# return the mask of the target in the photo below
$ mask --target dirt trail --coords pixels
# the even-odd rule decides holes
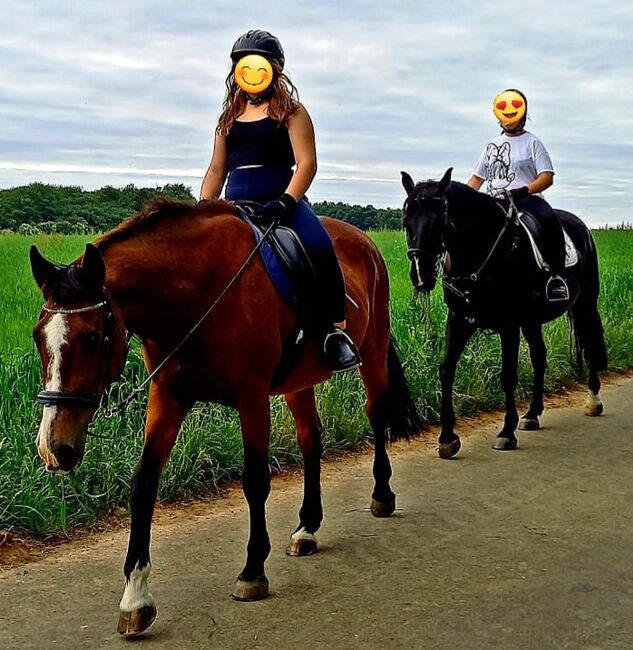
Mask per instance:
[[[543,431],[520,433],[520,449],[512,454],[490,450],[495,431],[493,422],[466,439],[459,461],[441,461],[422,443],[398,445],[392,454],[398,509],[394,517],[377,521],[368,512],[371,484],[371,457],[367,455],[326,465],[323,481],[325,520],[319,535],[320,553],[306,558],[287,558],[283,551],[296,521],[302,484],[297,480],[275,481],[268,509],[273,551],[266,567],[273,596],[258,603],[235,603],[228,597],[244,557],[248,514],[239,498],[197,506],[185,516],[162,517],[154,529],[151,589],[158,603],[158,620],[148,635],[134,643],[144,649],[413,648],[462,650],[493,649],[630,649],[633,645],[633,515],[633,380],[623,378],[604,388],[605,417],[588,419],[577,406],[547,411]],[[0,648],[123,648],[127,642],[116,635],[117,607],[123,586],[121,571],[127,532],[115,531],[57,549],[41,561],[0,572]]]

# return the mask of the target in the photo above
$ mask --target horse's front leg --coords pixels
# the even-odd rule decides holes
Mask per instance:
[[[544,378],[547,365],[546,360],[547,352],[543,337],[542,326],[539,322],[522,326],[523,333],[528,344],[533,371],[533,388],[531,402],[527,411],[522,417],[519,424],[519,430],[538,430],[540,427],[539,416],[543,413],[544,407],[543,403],[544,383]]]
[[[518,378],[518,358],[520,338],[520,330],[518,326],[505,328],[501,333],[502,362],[501,381],[505,396],[505,405],[506,413],[503,427],[493,445],[493,449],[506,451],[516,449],[518,444],[515,432],[519,419],[515,398],[515,394]]]
[[[315,533],[320,527],[323,517],[320,480],[320,466],[323,449],[321,438],[322,425],[316,407],[314,389],[313,387],[294,393],[285,395],[285,399],[295,419],[298,443],[302,453],[304,462],[304,490],[303,501],[299,514],[299,523],[291,537],[286,553],[291,556],[305,556],[317,552],[317,542]]]
[[[270,433],[270,407],[268,393],[254,391],[249,391],[245,399],[238,405],[244,449],[244,464],[242,478],[243,491],[249,507],[250,525],[246,564],[237,579],[233,595],[236,600],[251,601],[265,598],[269,592],[269,584],[264,571],[264,564],[269,554],[271,547],[266,525],[265,506],[270,490],[270,475],[268,461],[268,456]]]
[[[149,554],[151,522],[157,494],[160,475],[173,447],[182,422],[190,407],[184,405],[173,398],[163,387],[152,384],[149,393],[145,430],[145,439],[143,451],[132,481],[131,498],[131,529],[124,569],[126,584],[124,593],[120,603],[120,614],[118,628],[119,633],[126,636],[134,636],[148,629],[156,617],[156,608],[154,600],[148,589],[148,578],[151,566]]]
[[[439,457],[445,459],[450,459],[458,453],[461,447],[460,437],[454,432],[455,418],[453,399],[453,388],[457,365],[459,359],[474,331],[474,326],[464,319],[449,312],[446,328],[446,344],[445,355],[440,367],[440,378],[442,394],[441,415],[441,432],[439,438]]]

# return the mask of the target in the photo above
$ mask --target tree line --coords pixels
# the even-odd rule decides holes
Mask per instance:
[[[120,189],[108,185],[98,190],[88,191],[76,186],[58,186],[39,183],[31,184],[0,191],[0,233],[15,232],[29,235],[41,233],[84,234],[102,232],[109,230],[139,210],[147,200],[161,196],[191,202],[196,201],[190,188],[180,183],[147,188],[138,188],[131,183]],[[365,230],[401,229],[401,210],[387,209],[325,201],[312,204],[317,214],[335,217]]]

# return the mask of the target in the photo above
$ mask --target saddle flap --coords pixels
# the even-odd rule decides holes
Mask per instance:
[[[526,233],[532,249],[536,263],[541,270],[549,270],[547,263],[545,261],[538,244],[543,239],[543,232],[536,218],[529,212],[521,211],[518,216],[519,222]],[[565,244],[565,267],[568,268],[577,264],[579,260],[578,252],[565,229],[561,223],[563,231]]]

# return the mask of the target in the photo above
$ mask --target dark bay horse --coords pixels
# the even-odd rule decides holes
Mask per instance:
[[[191,204],[161,200],[87,246],[84,255],[70,266],[58,265],[43,258],[34,246],[31,250],[32,271],[46,301],[34,333],[43,366],[46,389],[38,396],[45,404],[37,441],[39,453],[50,471],[68,472],[77,468],[82,459],[87,429],[109,384],[120,375],[126,359],[128,335],[134,334],[141,340],[148,370],[155,369],[228,285],[255,246],[251,228],[238,217],[234,205],[222,201]],[[250,510],[250,531],[245,565],[237,580],[233,596],[240,601],[265,598],[270,590],[263,566],[270,550],[264,507],[270,490],[268,455],[270,431],[270,394],[283,394],[296,422],[298,442],[304,459],[304,495],[297,528],[291,537],[288,554],[298,556],[316,552],[316,533],[322,520],[320,485],[321,424],[315,403],[314,385],[330,378],[315,340],[309,343],[293,372],[276,389],[271,387],[284,342],[293,329],[296,313],[280,299],[257,255],[208,318],[150,382],[144,448],[132,481],[130,539],[124,567],[126,586],[120,605],[119,632],[127,636],[141,633],[154,622],[157,607],[148,589],[150,528],[160,476],[186,414],[196,401],[215,402],[238,410],[244,446],[243,490]],[[390,332],[388,272],[379,250],[365,234],[348,224],[324,218],[341,261],[350,298],[347,330],[362,354],[361,376],[367,393],[366,411],[374,433],[375,451],[371,513],[381,518],[391,515],[395,508],[395,496],[390,487],[391,470],[385,440],[406,438],[421,427]]]
[[[402,182],[407,195],[404,205],[403,218],[411,263],[410,276],[415,289],[428,293],[435,287],[438,265],[445,254],[444,296],[449,312],[446,327],[446,348],[440,371],[442,398],[439,456],[450,459],[460,450],[461,442],[454,430],[455,418],[452,393],[457,363],[471,336],[479,327],[500,334],[502,351],[501,383],[505,394],[505,422],[493,446],[497,450],[512,450],[517,447],[516,428],[519,421],[515,400],[517,380],[520,331],[528,342],[534,374],[532,399],[528,410],[520,421],[519,429],[534,430],[540,428],[539,417],[543,411],[543,387],[547,353],[542,334],[542,325],[568,312],[574,329],[578,356],[583,355],[588,367],[589,395],[585,411],[590,416],[602,414],[603,406],[599,398],[600,382],[597,372],[607,368],[607,353],[601,320],[597,307],[599,288],[598,258],[591,232],[578,217],[564,210],[555,211],[578,252],[579,262],[567,269],[566,277],[570,290],[570,301],[550,303],[543,298],[547,274],[537,266],[527,235],[516,221],[514,213],[501,206],[496,200],[463,184],[451,181],[451,167],[439,182],[429,181],[415,184],[409,174],[402,172]]]

